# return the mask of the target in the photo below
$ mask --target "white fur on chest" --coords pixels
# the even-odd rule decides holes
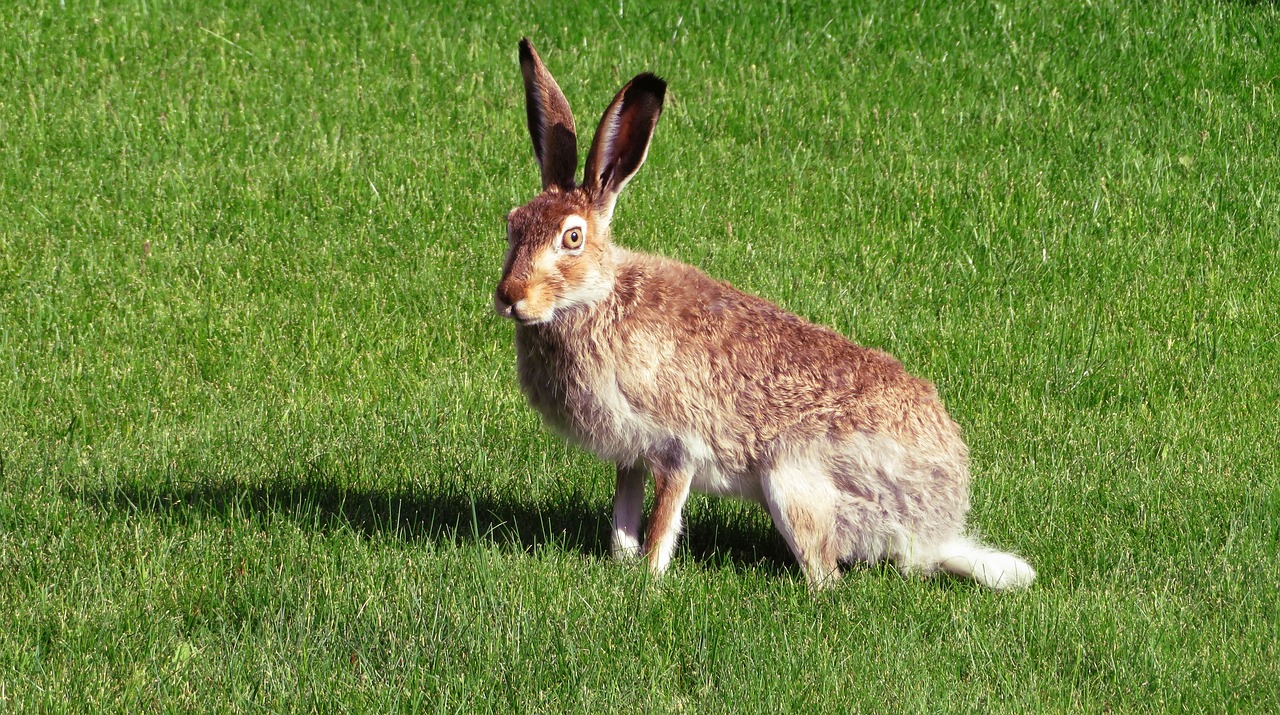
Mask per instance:
[[[574,436],[588,449],[603,459],[620,464],[630,464],[658,449],[668,438],[668,432],[660,427],[651,416],[635,408],[619,386],[616,373],[609,371],[600,371],[589,380],[581,381],[576,387],[579,405],[574,406],[573,411],[587,417],[576,421]]]

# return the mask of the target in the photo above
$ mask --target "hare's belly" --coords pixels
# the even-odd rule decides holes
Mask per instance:
[[[596,403],[594,413],[604,418],[595,424],[603,429],[594,430],[582,440],[587,447],[601,458],[618,463],[632,463],[639,459],[649,462],[651,468],[673,460],[667,467],[686,470],[692,474],[692,490],[710,495],[734,497],[763,503],[763,492],[758,475],[730,473],[724,469],[714,450],[701,436],[673,428],[660,422],[659,418],[635,407],[615,386],[612,390],[606,388],[595,391]]]
[[[597,380],[586,389],[566,391],[577,396],[551,423],[560,427],[566,435],[602,459],[620,464],[631,464],[642,459],[652,465],[674,460],[668,467],[691,471],[693,490],[717,496],[731,496],[756,501],[763,499],[758,475],[729,473],[723,469],[712,447],[700,436],[664,422],[660,416],[646,411],[628,399],[615,380]]]
[[[691,487],[694,491],[720,497],[732,497],[764,504],[763,490],[759,476],[753,473],[733,474],[725,472],[712,454],[708,459],[693,461],[693,479]]]

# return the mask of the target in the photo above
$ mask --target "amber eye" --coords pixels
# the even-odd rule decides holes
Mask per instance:
[[[576,228],[565,231],[562,237],[562,244],[565,249],[571,250],[575,250],[581,247],[583,242],[583,235],[581,229]]]

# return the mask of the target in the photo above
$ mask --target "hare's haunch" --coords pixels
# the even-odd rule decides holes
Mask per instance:
[[[615,199],[643,163],[663,106],[666,83],[652,74],[639,74],[621,89],[603,114],[586,159],[584,182],[576,184],[577,144],[573,118],[564,95],[528,41],[520,42],[529,129],[542,178],[542,193],[507,216],[508,252],[495,296],[496,311],[514,320],[519,381],[529,401],[553,428],[617,467],[612,550],[620,559],[644,554],[655,574],[668,568],[680,529],[682,509],[691,490],[746,499],[763,504],[814,587],[838,578],[840,562],[890,559],[906,570],[928,574],[940,569],[970,577],[992,589],[1026,588],[1036,578],[1033,568],[1019,557],[984,547],[964,534],[970,482],[966,446],[930,382],[909,375],[888,353],[856,345],[834,331],[811,323],[679,262],[625,250],[609,241]],[[655,506],[641,547],[642,506],[646,476],[654,481]]]

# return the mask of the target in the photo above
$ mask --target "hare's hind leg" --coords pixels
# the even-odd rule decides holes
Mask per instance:
[[[645,483],[647,472],[641,463],[629,465],[618,465],[615,494],[613,500],[613,530],[611,548],[611,555],[618,560],[633,558],[640,555],[641,520],[643,513],[643,504]]]
[[[762,484],[766,505],[775,525],[788,544],[813,588],[822,588],[833,584],[839,577],[839,548],[835,538],[837,490],[822,465],[815,460],[789,457],[776,463],[762,475]]]

